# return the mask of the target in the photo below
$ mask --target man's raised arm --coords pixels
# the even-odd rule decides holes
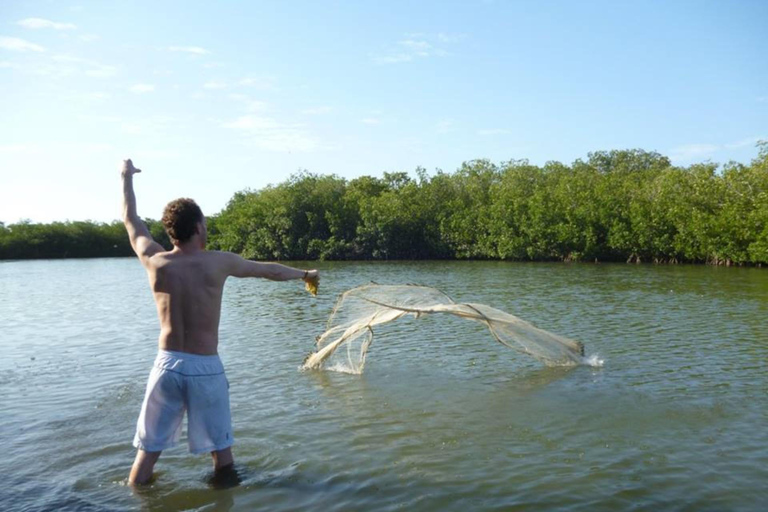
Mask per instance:
[[[123,184],[123,220],[128,233],[131,245],[134,251],[143,263],[146,264],[147,260],[153,255],[164,250],[161,245],[154,241],[147,227],[137,214],[136,199],[133,187],[133,175],[142,171],[133,166],[132,161],[129,159],[123,162],[123,167],[121,172]]]

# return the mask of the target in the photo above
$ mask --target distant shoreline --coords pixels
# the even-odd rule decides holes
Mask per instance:
[[[379,259],[337,260],[299,259],[297,260],[261,260],[288,264],[298,262],[343,263],[417,263],[438,263],[442,262],[453,263],[462,263],[485,262],[538,265],[545,264],[591,266],[609,265],[614,266],[624,265],[637,266],[682,267],[687,266],[737,268],[768,268],[768,266],[761,263],[748,263],[736,264],[700,262],[637,262],[603,261],[590,262],[586,261],[528,260],[456,259]],[[30,258],[0,259],[0,264],[24,262],[93,260],[102,259],[135,259],[135,254],[130,255],[110,256],[60,257]]]

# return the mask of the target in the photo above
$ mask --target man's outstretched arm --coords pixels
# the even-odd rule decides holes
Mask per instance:
[[[221,252],[221,256],[225,262],[225,266],[229,275],[236,277],[257,277],[264,278],[275,281],[283,281],[295,279],[301,279],[306,280],[311,279],[318,275],[318,270],[302,270],[277,263],[263,262],[259,262],[247,260],[234,253]]]
[[[124,161],[122,170],[123,192],[123,220],[128,233],[131,245],[134,251],[143,263],[146,264],[147,260],[153,255],[164,250],[161,245],[154,241],[147,227],[137,214],[136,201],[133,185],[133,175],[142,171],[133,166],[132,161],[129,159]]]

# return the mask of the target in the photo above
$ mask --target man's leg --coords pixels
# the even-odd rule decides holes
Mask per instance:
[[[214,470],[217,471],[232,465],[234,464],[234,460],[230,446],[222,450],[212,451],[211,453],[213,460],[214,466]]]
[[[142,485],[148,483],[152,476],[154,466],[162,452],[147,452],[139,448],[129,476],[129,484]]]
[[[163,450],[172,446],[178,441],[181,435],[183,417],[185,412],[185,399],[181,392],[181,375],[164,369],[164,365],[172,365],[176,362],[169,353],[159,353],[148,379],[145,395],[138,421],[133,445],[139,449],[129,476],[129,484],[145,484],[151,480],[153,468]],[[154,448],[158,451],[148,451],[144,448]]]
[[[208,480],[209,485],[216,489],[226,489],[238,486],[242,483],[241,477],[235,468],[231,448],[230,447],[220,450],[211,452],[214,464],[214,471]]]

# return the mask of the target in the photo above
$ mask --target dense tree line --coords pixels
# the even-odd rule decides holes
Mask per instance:
[[[209,247],[236,252],[247,258],[269,260],[328,259],[482,259],[561,261],[697,262],[720,264],[768,264],[768,145],[762,143],[757,158],[748,165],[732,162],[721,167],[711,162],[676,168],[665,155],[639,150],[595,152],[569,166],[554,161],[538,167],[520,159],[497,164],[483,159],[465,163],[454,173],[438,172],[431,176],[419,167],[414,178],[403,172],[387,173],[381,178],[365,176],[351,180],[302,172],[275,186],[236,193],[222,212],[209,218]],[[46,225],[23,224],[0,228],[0,258],[86,256],[89,246],[96,249],[92,255],[130,255],[126,236],[119,223],[86,226],[84,222]],[[155,222],[152,233],[157,235],[163,230]]]
[[[414,180],[405,173],[385,173],[383,178],[362,177],[349,181],[336,177],[300,173],[284,183],[259,190],[238,192],[221,213],[212,220],[211,245],[257,259],[381,259],[424,258],[580,261],[700,262],[720,264],[768,263],[768,145],[761,144],[759,155],[750,165],[730,163],[720,168],[715,164],[698,164],[685,168],[672,166],[666,156],[641,150],[597,152],[568,166],[554,161],[539,167],[522,160],[496,165],[484,159],[466,163],[452,175],[440,172],[430,177],[420,168]]]
[[[0,222],[0,259],[72,258],[106,257],[134,256],[123,222],[118,221],[107,223],[97,223],[88,221],[68,222],[56,222],[48,224],[38,224],[25,221],[7,226]],[[172,247],[161,223],[151,219],[144,219],[154,238],[167,248]]]

